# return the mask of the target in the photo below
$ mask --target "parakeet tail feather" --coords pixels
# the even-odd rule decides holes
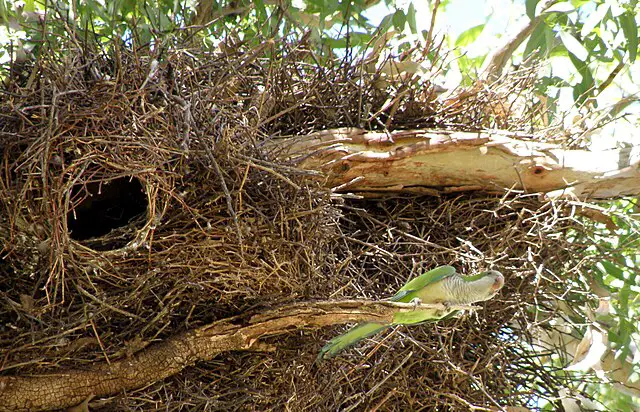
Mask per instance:
[[[386,325],[374,323],[363,323],[354,327],[347,332],[330,340],[320,351],[317,360],[329,359],[341,351],[355,344],[365,338],[373,335],[390,326]]]

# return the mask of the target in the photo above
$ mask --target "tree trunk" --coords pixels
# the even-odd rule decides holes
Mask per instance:
[[[355,127],[329,130],[273,142],[268,146],[282,158],[299,161],[302,168],[321,170],[326,173],[329,187],[341,192],[413,192],[438,195],[444,193],[467,191],[542,193],[548,198],[589,199],[607,199],[640,194],[640,148],[633,147],[597,152],[582,150],[566,150],[555,144],[543,143],[507,132],[462,132],[426,130],[399,131],[388,134],[381,132],[366,132]]]

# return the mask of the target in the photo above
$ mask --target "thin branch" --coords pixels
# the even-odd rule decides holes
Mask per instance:
[[[225,195],[227,206],[229,212],[232,217],[238,238],[239,241],[242,242],[243,238],[237,215],[234,208],[231,194],[226,184],[225,178],[223,173],[211,150],[207,147],[208,155],[209,153],[210,160],[220,180],[221,186]]]
[[[558,2],[558,0],[548,0],[541,8],[541,12],[527,23],[522,29],[511,38],[507,40],[505,44],[491,53],[486,57],[481,71],[481,75],[480,79],[489,82],[494,82],[500,77],[507,63],[515,51],[533,32],[546,17],[545,11],[552,5]]]
[[[427,36],[425,48],[425,53],[428,53],[430,51],[431,45],[433,41],[433,31],[434,29],[437,12],[440,5],[440,0],[436,0],[434,4],[432,13],[431,18],[429,30]]]
[[[602,93],[613,81],[615,78],[622,70],[626,65],[623,61],[620,61],[615,68],[614,68],[605,81],[598,86],[597,91],[598,94]]]

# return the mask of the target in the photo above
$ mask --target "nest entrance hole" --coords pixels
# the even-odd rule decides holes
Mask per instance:
[[[148,205],[148,201],[142,184],[138,178],[129,176],[118,178],[108,181],[93,182],[75,185],[71,190],[71,198],[73,207],[67,215],[67,225],[70,237],[75,240],[81,241],[104,236],[115,230],[126,228],[133,220],[140,221],[139,217],[145,216]],[[129,240],[133,240],[133,233],[131,235]],[[122,235],[119,240],[124,240]]]

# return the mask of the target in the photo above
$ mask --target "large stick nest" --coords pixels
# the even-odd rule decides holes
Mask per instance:
[[[559,379],[537,365],[541,362],[526,344],[532,341],[528,328],[534,303],[545,303],[553,292],[564,293],[577,250],[562,237],[573,223],[550,204],[514,194],[429,197],[398,196],[368,201],[331,194],[314,172],[301,170],[261,148],[273,138],[343,126],[391,127],[523,128],[523,117],[514,118],[497,102],[498,90],[518,87],[514,77],[490,90],[481,86],[443,102],[436,99],[429,81],[398,83],[382,90],[378,87],[379,73],[361,73],[357,61],[318,65],[304,46],[268,43],[257,51],[227,45],[222,53],[174,48],[162,51],[126,50],[115,45],[98,52],[89,48],[61,53],[43,52],[38,61],[8,82],[1,106],[0,237],[3,243],[0,285],[0,355],[5,376],[50,373],[123,358],[158,340],[230,315],[310,299],[387,298],[421,268],[453,263],[464,274],[491,267],[502,271],[508,279],[504,290],[477,313],[432,325],[396,329],[366,341],[329,362],[313,364],[323,342],[346,329],[342,326],[271,339],[278,349],[271,353],[227,353],[144,389],[90,402],[90,407],[107,410],[195,409],[218,410],[334,410],[338,409],[439,410],[526,404],[555,395]],[[398,104],[380,111],[395,94]]]

